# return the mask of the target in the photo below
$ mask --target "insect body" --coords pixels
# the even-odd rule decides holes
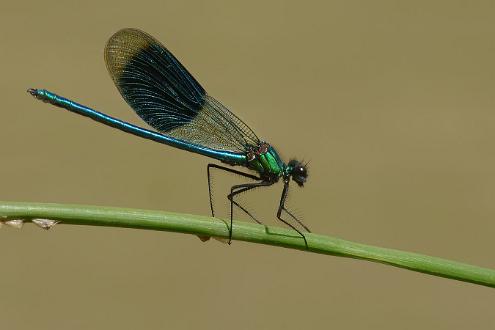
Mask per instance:
[[[104,124],[137,136],[215,159],[232,166],[243,166],[256,174],[242,172],[229,167],[209,163],[207,169],[211,212],[214,217],[211,189],[211,169],[218,169],[241,175],[255,181],[233,186],[228,195],[230,202],[230,212],[229,243],[232,237],[233,206],[238,207],[256,221],[260,223],[251,213],[236,201],[235,196],[258,187],[269,186],[283,179],[283,189],[277,214],[277,218],[298,232],[307,246],[306,238],[297,228],[282,217],[283,211],[309,232],[308,228],[286,209],[285,204],[291,179],[302,187],[307,179],[307,166],[296,160],[284,163],[271,145],[259,139],[256,135],[246,124],[219,102],[207,94],[203,88],[172,54],[162,44],[146,33],[136,29],[123,29],[114,34],[109,40],[105,48],[105,60],[107,68],[116,86],[125,100],[138,115],[155,130],[146,129],[120,120],[43,89],[28,89],[32,95],[43,101],[90,118]]]

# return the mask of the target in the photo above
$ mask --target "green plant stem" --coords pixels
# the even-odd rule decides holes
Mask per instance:
[[[309,233],[305,235],[308,243],[307,249],[302,238],[295,232],[284,228],[258,225],[239,221],[234,221],[233,239],[243,241],[271,245],[317,253],[372,261],[442,277],[491,287],[495,287],[495,270],[488,269],[420,254],[366,245],[326,236]],[[0,202],[0,217],[7,219],[23,219],[27,221],[37,218],[57,220],[64,224],[104,226],[167,231],[223,238],[228,238],[228,227],[225,221],[211,217],[144,210],[89,206],[17,202]]]

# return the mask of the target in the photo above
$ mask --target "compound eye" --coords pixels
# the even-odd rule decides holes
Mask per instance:
[[[296,168],[298,176],[299,175],[306,176],[306,168],[302,166],[300,166]]]
[[[299,165],[299,164],[295,166],[292,172],[292,178],[298,185],[302,187],[306,181],[307,177],[307,170],[305,166],[303,165]]]

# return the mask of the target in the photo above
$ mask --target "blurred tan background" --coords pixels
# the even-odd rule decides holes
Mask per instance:
[[[290,204],[313,231],[359,242],[427,254],[494,268],[495,196],[495,4],[491,1],[304,1],[84,1],[84,2],[27,1],[3,2],[0,16],[1,109],[1,200],[76,203],[154,209],[209,215],[205,166],[208,159],[131,136],[33,100],[25,91],[29,87],[45,88],[133,123],[142,124],[121,98],[106,71],[102,53],[106,40],[121,27],[137,27],[153,35],[172,51],[207,90],[247,122],[261,136],[276,146],[285,159],[296,156],[310,161],[310,177],[304,190],[293,185]],[[319,328],[352,329],[487,329],[495,327],[493,289],[424,275],[371,263],[238,242],[228,246],[215,242],[202,243],[194,236],[159,232],[59,225],[48,233],[28,224],[20,231],[4,227],[0,232],[1,264],[0,299],[0,329],[302,329]],[[249,195],[243,199],[267,224],[278,225],[274,214],[282,185]],[[216,202],[224,217],[228,206],[222,197],[237,179],[216,174]]]

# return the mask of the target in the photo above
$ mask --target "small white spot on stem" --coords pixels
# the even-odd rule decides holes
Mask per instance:
[[[56,220],[46,219],[32,219],[31,221],[38,226],[43,229],[48,230],[50,229],[58,223],[60,222]]]
[[[23,225],[24,221],[25,220],[19,219],[12,219],[4,221],[5,224],[9,226],[17,229],[21,229]]]

